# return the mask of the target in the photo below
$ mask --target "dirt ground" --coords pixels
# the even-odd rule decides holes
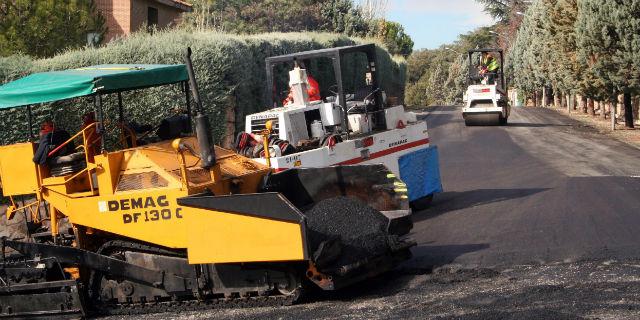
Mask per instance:
[[[572,110],[570,114],[565,108],[556,108],[550,107],[549,109],[553,110],[570,117],[581,122],[585,125],[595,129],[600,133],[613,138],[629,144],[638,148],[640,148],[640,132],[638,124],[635,124],[636,128],[632,129],[626,128],[623,119],[618,119],[615,132],[611,130],[611,118],[603,119],[599,116],[601,115],[592,116],[583,113],[577,110]]]
[[[525,265],[499,270],[480,268],[466,269],[451,265],[431,271],[402,268],[361,285],[330,295],[315,294],[310,301],[289,307],[241,309],[222,309],[183,313],[170,313],[129,317],[116,317],[104,318],[109,320],[124,319],[148,320],[155,319],[382,319],[633,319],[640,319],[640,261],[584,261],[566,264],[538,265]]]

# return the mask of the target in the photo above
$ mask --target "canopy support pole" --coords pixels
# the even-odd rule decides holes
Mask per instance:
[[[123,107],[122,96],[121,92],[118,92],[118,102],[119,120],[122,124],[124,121]]]
[[[105,148],[104,129],[104,121],[103,114],[102,101],[102,97],[101,95],[97,95],[95,100],[96,104],[96,111],[98,119],[97,118],[98,122],[97,128],[98,127],[97,133],[100,135],[101,143],[101,153],[103,152]]]
[[[28,141],[33,141],[33,127],[32,110],[31,105],[29,105],[27,106],[28,114],[28,120],[29,134]]]
[[[349,127],[348,114],[348,109],[346,101],[346,97],[344,93],[342,71],[341,56],[336,53],[332,58],[333,70],[334,68],[334,73],[338,88],[338,95],[339,101],[343,110],[343,122],[342,127],[346,135],[346,140],[350,139]]]
[[[194,132],[193,131],[193,125],[192,120],[191,107],[189,91],[190,90],[188,81],[185,81],[183,86],[185,94],[186,104],[187,113],[188,119],[190,126],[189,125],[190,133]]]

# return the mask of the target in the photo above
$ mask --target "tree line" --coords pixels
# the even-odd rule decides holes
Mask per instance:
[[[556,106],[565,106],[570,110],[576,109],[595,116],[597,111],[602,118],[609,116],[615,121],[617,107],[622,106],[619,111],[623,114],[626,127],[633,127],[634,115],[633,101],[640,89],[640,0],[535,0],[524,13],[524,17],[513,42],[508,48],[508,71],[513,77],[512,85],[524,91],[532,105],[545,106],[552,103]]]
[[[482,27],[468,33],[460,35],[455,42],[443,45],[435,49],[423,49],[415,51],[407,60],[407,82],[405,96],[405,103],[410,106],[424,106],[462,103],[462,97],[467,85],[467,77],[469,70],[469,60],[466,52],[471,49],[495,46],[495,36],[491,33],[494,27]]]
[[[465,57],[466,50],[473,48],[500,47],[506,51],[506,75],[511,89],[517,89],[525,98],[525,103],[536,106],[550,106],[563,107],[595,116],[616,120],[616,114],[624,117],[625,126],[631,127],[638,114],[640,87],[640,0],[476,0],[485,6],[485,11],[496,19],[495,25],[481,28],[462,36],[455,42],[430,50],[417,50],[408,60],[408,71],[406,101],[408,105],[459,104],[466,86],[464,80],[468,71],[468,62]]]
[[[252,34],[270,32],[322,31],[343,34],[352,37],[375,38],[385,45],[391,53],[407,56],[413,51],[413,42],[400,23],[384,19],[387,4],[387,0],[361,0],[356,3],[351,0],[191,0],[193,11],[184,15],[180,24],[174,27],[192,30],[212,30],[240,34]],[[23,54],[39,58],[50,57],[69,49],[74,49],[87,45],[87,35],[91,33],[99,36],[106,32],[105,20],[92,0],[5,0],[0,2],[0,56]]]
[[[36,57],[49,57],[68,48],[76,48],[87,44],[87,34],[92,33],[101,34],[105,31],[104,20],[97,12],[94,1],[84,0],[57,0],[53,1],[39,0],[2,0],[0,4],[0,57],[21,53]]]
[[[484,5],[486,12],[495,18],[498,22],[494,25],[479,28],[468,33],[460,35],[457,40],[434,49],[423,49],[415,51],[408,59],[408,66],[407,85],[405,103],[411,106],[423,106],[449,104],[461,104],[464,92],[467,86],[467,78],[469,71],[469,63],[467,51],[471,49],[500,47],[509,48],[509,34],[515,35],[523,17],[517,13],[525,10],[531,1],[527,0],[475,0]]]
[[[351,37],[376,38],[386,46],[390,53],[407,56],[412,53],[414,43],[401,24],[397,22],[389,21],[384,18],[387,4],[385,0],[367,0],[356,2],[348,0],[192,0],[193,12],[185,16],[185,26],[202,30],[214,30],[233,33],[250,34],[272,32],[323,31],[347,35]]]

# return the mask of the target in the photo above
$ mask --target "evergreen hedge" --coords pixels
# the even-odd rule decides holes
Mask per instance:
[[[155,34],[140,33],[113,42],[103,47],[69,51],[52,58],[32,61],[23,55],[0,59],[0,84],[31,73],[82,67],[91,65],[113,63],[136,63],[169,64],[183,63],[186,47],[192,47],[194,67],[203,102],[211,121],[214,137],[219,143],[224,136],[234,134],[226,128],[235,116],[235,130],[243,129],[245,115],[266,109],[264,103],[266,78],[264,59],[271,56],[301,51],[363,43],[368,41],[327,33],[275,33],[246,36],[225,34],[214,32],[200,32],[192,33],[182,30],[154,32]],[[141,123],[155,124],[168,115],[173,107],[184,107],[184,96],[179,85],[169,87],[153,88],[123,94],[125,117]],[[83,98],[67,102],[41,105],[33,108],[35,126],[46,118],[50,118],[70,132],[75,132],[81,124],[81,115],[94,108],[91,98]],[[378,68],[382,85],[388,95],[402,98],[405,79],[405,64],[403,59],[391,57],[384,49],[378,48]],[[27,140],[27,111],[23,108],[0,111],[0,144]],[[353,75],[361,73],[365,65],[364,59],[356,59],[345,64],[344,76],[348,88],[363,83],[364,79]],[[117,94],[104,97],[106,122],[114,124],[117,116]],[[309,66],[311,72],[321,83],[330,83],[328,76],[332,75],[322,61]]]

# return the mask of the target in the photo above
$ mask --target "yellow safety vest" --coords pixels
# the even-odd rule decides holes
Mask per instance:
[[[489,58],[486,58],[483,64],[486,66],[488,71],[490,72],[494,72],[498,70],[499,66],[499,64],[496,58],[492,57],[487,57]]]

